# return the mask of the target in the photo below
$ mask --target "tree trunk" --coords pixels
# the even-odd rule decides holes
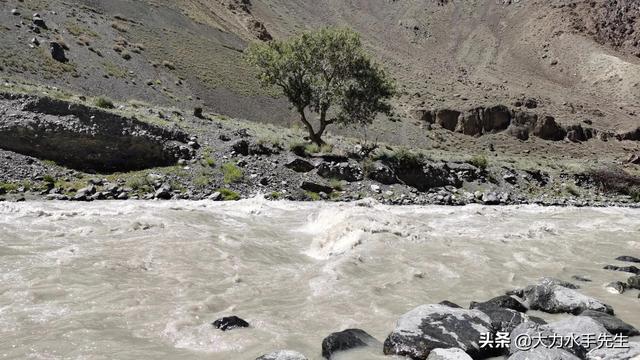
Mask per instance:
[[[307,119],[305,114],[304,109],[298,109],[300,115],[300,119],[307,129],[309,135],[309,139],[314,143],[320,146],[324,145],[325,143],[321,138],[325,128],[326,128],[326,123],[323,121],[321,121],[321,126],[318,132],[316,132],[311,124]]]

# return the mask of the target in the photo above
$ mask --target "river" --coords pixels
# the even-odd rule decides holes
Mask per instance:
[[[640,327],[638,291],[617,295],[607,292],[603,285],[615,280],[625,281],[631,274],[601,270],[619,255],[640,255],[640,211],[620,208],[545,208],[534,206],[494,207],[390,207],[367,202],[346,204],[271,202],[259,198],[236,202],[46,202],[0,203],[0,357],[8,359],[253,359],[262,354],[281,349],[299,350],[313,360],[320,359],[321,340],[332,332],[352,327],[362,328],[382,341],[393,328],[396,318],[418,305],[449,300],[467,306],[472,300],[486,300],[549,275],[567,280],[577,274],[593,280],[588,283],[580,282],[582,292],[612,305],[621,319]],[[251,328],[222,332],[210,325],[216,318],[233,314],[250,321]],[[378,348],[341,354],[344,360],[386,359]]]

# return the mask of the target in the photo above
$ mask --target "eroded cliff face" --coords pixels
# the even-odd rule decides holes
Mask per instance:
[[[75,169],[90,172],[110,173],[144,169],[159,166],[175,165],[179,159],[191,159],[192,151],[187,145],[189,136],[183,132],[173,129],[167,129],[106,111],[52,98],[2,94],[3,101],[0,110],[4,119],[0,124],[0,148],[31,156],[54,161],[62,165]]]

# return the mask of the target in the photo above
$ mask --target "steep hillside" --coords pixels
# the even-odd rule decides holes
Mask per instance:
[[[568,148],[557,156],[590,157],[596,152],[620,161],[637,148],[636,144],[602,144],[591,141],[585,146],[522,139],[504,134],[484,134],[425,123],[424,113],[450,110],[462,114],[473,108],[503,105],[513,111],[530,110],[538,117],[552,116],[563,127],[587,124],[595,132],[612,135],[633,132],[638,128],[640,69],[636,28],[638,7],[633,0],[597,1],[536,0],[532,1],[433,0],[425,1],[396,0],[390,1],[348,0],[295,1],[281,0],[106,0],[5,0],[1,5],[0,64],[3,78],[42,82],[90,95],[105,95],[120,100],[142,100],[157,104],[187,108],[203,104],[208,110],[227,115],[289,126],[296,123],[285,102],[276,92],[261,89],[254,79],[254,72],[240,58],[248,42],[282,38],[302,31],[329,25],[350,26],[362,34],[367,46],[398,80],[401,92],[396,101],[400,122],[378,121],[368,130],[368,136],[407,146],[476,152],[491,149],[513,154]],[[66,46],[67,63],[56,62],[49,54],[49,41],[58,41]],[[40,14],[48,29],[32,25],[35,12]],[[361,136],[360,130],[342,129],[335,132]],[[590,136],[578,136],[571,139],[582,141]]]

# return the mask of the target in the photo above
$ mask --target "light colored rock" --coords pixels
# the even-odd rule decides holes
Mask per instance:
[[[272,353],[261,356],[255,360],[309,360],[305,356],[298,352],[289,350],[283,350],[277,351]]]
[[[461,349],[457,348],[450,348],[448,349],[436,349],[431,352],[427,359],[428,360],[472,360],[472,358]]]

